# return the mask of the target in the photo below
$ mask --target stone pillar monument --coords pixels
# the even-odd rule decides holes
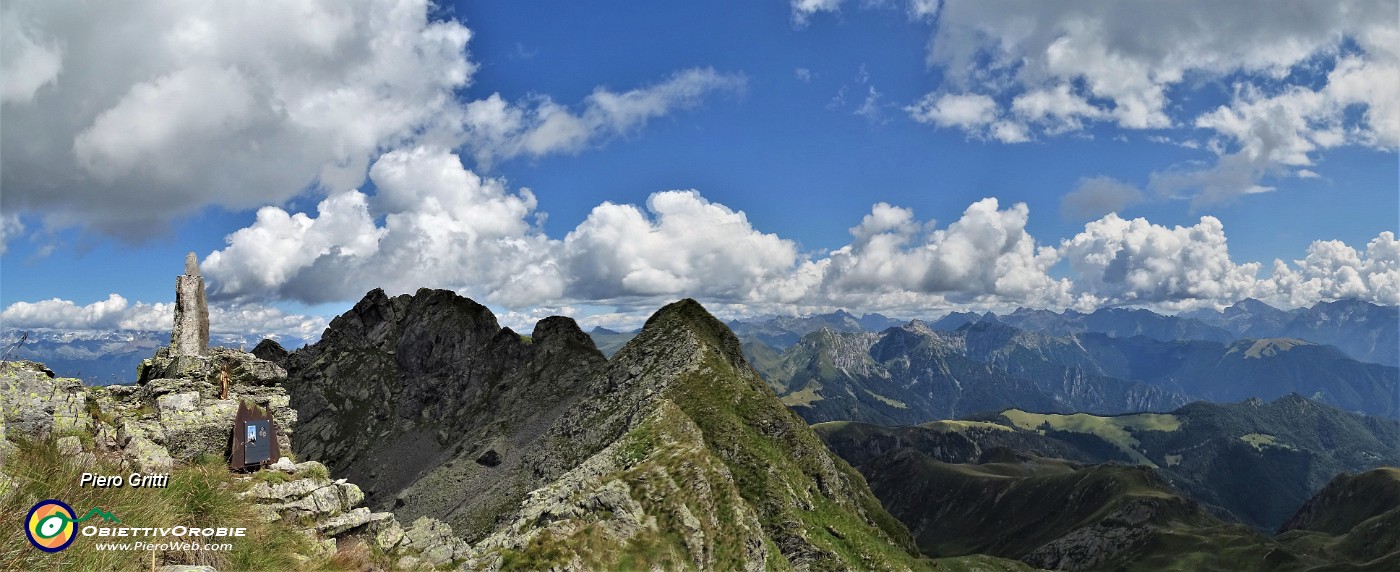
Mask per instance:
[[[191,251],[186,258],[184,274],[177,277],[175,311],[171,345],[171,357],[185,355],[202,355],[207,351],[209,340],[209,321],[204,282],[200,274],[196,255]]]

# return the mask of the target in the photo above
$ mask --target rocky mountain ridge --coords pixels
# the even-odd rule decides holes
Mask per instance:
[[[910,568],[917,560],[908,532],[882,509],[858,474],[829,452],[801,419],[785,408],[747,364],[737,338],[693,300],[662,307],[612,359],[606,361],[570,318],[550,318],[540,323],[527,341],[497,324],[485,309],[450,292],[421,290],[416,295],[391,298],[374,291],[332,325],[321,342],[287,356],[291,402],[303,413],[293,445],[336,469],[369,477],[372,506],[393,508],[399,514],[430,514],[444,519],[473,546],[466,565],[474,569],[508,568],[526,563],[539,568],[593,569],[642,560],[666,568],[687,564],[709,569]],[[385,479],[383,472],[393,465],[410,467],[403,480]]]

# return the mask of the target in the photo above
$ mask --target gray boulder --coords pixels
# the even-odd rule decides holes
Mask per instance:
[[[87,412],[87,396],[81,383],[78,379],[56,377],[54,373],[41,363],[20,360],[0,362],[0,467],[2,467],[9,448],[6,435],[57,435],[91,428],[91,419]]]

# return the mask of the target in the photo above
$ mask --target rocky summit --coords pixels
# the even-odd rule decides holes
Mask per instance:
[[[499,325],[486,308],[449,292],[428,290],[390,299],[377,289],[332,323],[321,342],[286,356],[287,386],[299,415],[293,447],[364,484],[375,509],[392,508],[401,516],[426,515],[444,519],[472,546],[462,563],[468,569],[596,570],[613,568],[747,570],[786,569],[908,569],[921,566],[911,536],[880,505],[857,472],[827,450],[802,420],[784,406],[744,359],[739,342],[726,327],[691,299],[665,306],[609,361],[570,318],[548,318],[527,338]]]
[[[286,386],[300,415],[292,447],[307,457],[320,460],[364,487],[371,505],[413,515],[442,515],[466,532],[480,534],[493,525],[500,503],[515,503],[531,490],[524,481],[499,478],[504,474],[560,474],[558,469],[528,466],[526,454],[539,447],[546,429],[581,396],[587,380],[606,362],[572,320],[565,318],[545,319],[529,339],[499,325],[487,308],[445,290],[420,290],[416,295],[389,298],[377,289],[332,323],[319,343],[288,355],[283,361],[290,375]]]

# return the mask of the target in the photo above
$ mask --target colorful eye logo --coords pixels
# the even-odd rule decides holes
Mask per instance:
[[[30,511],[26,520],[26,534],[30,543],[39,549],[48,552],[57,552],[63,550],[72,544],[76,536],[75,515],[70,506],[58,500],[51,499],[37,503]]]

